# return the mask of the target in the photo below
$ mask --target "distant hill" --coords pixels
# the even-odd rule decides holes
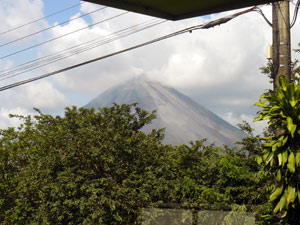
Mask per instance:
[[[233,126],[219,117],[215,114],[197,103],[190,98],[183,94],[173,88],[165,86],[157,82],[149,80],[146,76],[139,76],[120,85],[111,88],[107,90],[88,103],[85,107],[89,108],[93,107],[95,108],[111,106],[113,103],[122,104],[128,104],[138,102],[140,107],[149,111],[156,109],[157,111],[157,118],[150,125],[146,126],[144,130],[147,132],[154,128],[166,128],[165,143],[172,144],[180,144],[202,139],[207,138],[210,143],[214,142],[217,145],[221,145],[225,144],[231,146],[237,141],[242,139],[245,135],[241,130]]]

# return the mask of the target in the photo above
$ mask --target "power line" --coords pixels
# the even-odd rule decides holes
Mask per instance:
[[[126,52],[131,50],[145,46],[162,40],[185,33],[190,32],[196,29],[195,27],[191,27],[191,28],[186,29],[167,35],[141,44],[112,53],[107,55],[103,56],[90,60],[61,69],[53,72],[47,73],[43,75],[28,79],[18,82],[8,85],[4,86],[0,88],[0,91],[2,91],[28,83],[45,78],[51,76],[79,67],[98,61],[107,58]]]
[[[203,24],[194,26],[163,36],[128,48],[109,54],[99,57],[77,64],[68,67],[52,72],[48,73],[35,77],[21,81],[13,83],[12,84],[0,87],[0,91],[3,91],[9,89],[29,83],[38,80],[51,76],[70,70],[79,67],[104,59],[107,58],[126,52],[145,46],[182,34],[186,33],[190,33],[195,30],[202,29],[208,29],[220,24],[226,23],[236,17],[252,11],[254,11],[254,7],[228,16],[223,17],[219,19]]]
[[[3,74],[0,74],[0,77],[4,77],[0,81],[8,79],[25,73],[36,69],[50,64],[81,53],[95,48],[112,42],[113,41],[118,40],[122,38],[136,33],[149,28],[160,24],[167,21],[166,20],[156,19],[152,19],[152,20],[118,31],[106,36],[100,40],[96,39],[76,46],[74,46],[62,51],[54,53],[49,56],[38,58],[42,60],[32,60],[31,63],[25,63],[25,66],[11,70]],[[83,45],[87,45],[88,46],[79,47]],[[72,51],[65,51],[70,49]],[[63,54],[57,54],[61,52]]]
[[[124,12],[119,14],[118,14],[112,17],[97,22],[81,28],[68,33],[54,38],[48,40],[31,46],[15,52],[8,54],[4,56],[0,57],[0,60],[4,59],[9,57],[23,52],[37,47],[53,41],[75,33],[91,27],[104,22],[108,21],[126,14],[130,12]]]
[[[19,71],[23,69],[26,69],[31,66],[39,63],[49,59],[51,56],[55,56],[62,55],[61,53],[68,53],[68,51],[74,49],[78,48],[82,46],[89,45],[95,43],[99,43],[99,39],[101,44],[101,41],[105,40],[112,36],[120,35],[118,37],[122,37],[121,34],[124,34],[124,32],[130,32],[134,33],[135,31],[139,31],[161,23],[160,21],[165,22],[166,20],[155,19],[151,19],[151,20],[134,25],[130,27],[128,27],[112,33],[103,37],[94,39],[74,46],[68,48],[51,54],[46,56],[41,57],[21,64],[11,68],[0,71],[0,76],[6,76],[6,74],[16,71]]]
[[[5,31],[1,33],[0,34],[1,35],[5,34],[18,29],[29,25],[39,21],[50,17],[66,11],[68,10],[76,7],[86,3],[87,2],[82,2],[78,4],[77,4],[61,10],[55,12],[48,15],[35,20],[29,22],[18,26]]]
[[[92,11],[88,13],[83,14],[74,18],[67,20],[55,25],[49,27],[38,31],[27,35],[13,40],[0,45],[0,47],[3,47],[16,42],[27,38],[35,35],[46,31],[54,28],[59,26],[70,22],[75,20],[86,16],[94,13],[104,9],[108,7],[103,7]]]
[[[134,33],[148,28],[159,24],[166,21],[167,20],[153,19],[152,19],[145,22],[128,27],[112,33],[103,37],[94,39],[74,46],[68,48],[51,54],[46,56],[41,57],[21,64],[11,68],[0,71],[0,77],[6,76],[6,74],[16,71],[17,71],[28,68],[28,66],[34,65],[50,58],[51,60],[51,56],[55,56],[62,55],[61,53],[68,53],[68,51],[74,49],[79,48],[86,45],[88,46],[92,44],[98,44],[100,39],[100,44],[104,41],[111,37],[115,36],[119,37],[123,37],[124,33],[125,31],[125,36],[129,31],[130,33],[128,34],[132,34]]]
[[[261,15],[268,24],[269,25],[272,27],[273,27],[272,23],[269,21],[261,9],[257,7],[254,11],[255,11]]]
[[[298,0],[295,6],[294,14],[290,27],[293,27],[296,22],[298,14],[298,12],[300,4],[300,0]]]

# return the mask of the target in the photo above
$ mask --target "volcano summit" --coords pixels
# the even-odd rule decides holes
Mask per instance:
[[[241,140],[245,135],[241,130],[233,126],[219,117],[211,111],[200,105],[187,96],[181,93],[173,88],[165,86],[157,82],[149,80],[146,76],[143,75],[111,88],[107,90],[99,95],[85,106],[84,107],[89,108],[93,107],[95,108],[111,106],[113,103],[122,104],[129,104],[137,102],[141,108],[148,110],[148,111],[157,110],[157,119],[153,120],[151,124],[146,126],[143,131],[147,132],[150,131],[154,128],[166,128],[164,143],[173,144],[186,144],[190,141],[200,140],[207,137],[209,143],[214,143],[219,146],[225,144],[231,146],[237,141]]]

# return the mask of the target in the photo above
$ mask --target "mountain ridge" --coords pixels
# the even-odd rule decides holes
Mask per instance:
[[[221,145],[225,144],[231,146],[237,141],[241,140],[245,135],[242,131],[227,122],[219,117],[211,111],[196,102],[187,96],[173,88],[161,84],[151,80],[145,75],[127,81],[109,89],[100,94],[83,107],[89,108],[93,107],[95,108],[111,106],[113,103],[122,104],[129,104],[137,102],[141,108],[151,111],[157,109],[157,118],[150,124],[145,127],[144,131],[148,132],[155,128],[166,128],[164,143],[171,144],[180,144],[202,139],[207,138],[209,143],[216,143],[216,145]]]

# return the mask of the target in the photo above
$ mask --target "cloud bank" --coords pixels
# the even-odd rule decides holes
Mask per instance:
[[[259,67],[266,65],[265,52],[266,46],[272,42],[272,30],[259,14],[252,12],[237,18],[223,25],[207,30],[199,30],[116,56],[60,74],[56,76],[21,87],[3,92],[0,99],[3,104],[0,116],[13,109],[23,110],[27,112],[33,107],[41,108],[52,113],[60,113],[66,105],[82,106],[98,94],[115,85],[140,74],[147,74],[147,76],[164,84],[176,88],[234,125],[244,120],[251,122],[255,116],[257,109],[253,105],[264,91],[272,87],[267,77],[259,72]],[[203,23],[233,13],[226,12],[206,17],[202,17],[174,22],[169,21],[147,30],[102,46],[55,63],[41,69],[22,76],[22,78],[29,77],[56,70],[138,44],[187,27]],[[131,13],[124,15],[89,28],[49,43],[36,50],[32,55],[43,56],[77,45],[90,40],[103,37],[114,32],[150,19],[151,17]],[[23,5],[25,1],[18,0],[19,4],[5,0],[0,6],[4,29],[20,23],[19,19],[11,19],[15,14],[24,16],[23,20],[31,20],[22,11],[26,7],[36,13],[35,18],[41,16],[43,5],[41,0],[26,0],[27,7]],[[53,38],[119,14],[124,11],[107,8],[91,15],[88,19],[80,18],[51,30],[38,38]],[[94,4],[86,3],[70,18],[73,18],[101,7]],[[300,37],[299,29],[293,28],[292,32],[293,48],[296,48]],[[21,59],[12,59],[1,61],[1,68],[9,64],[14,64]],[[271,18],[271,5],[263,8],[268,18]],[[39,27],[48,25],[46,20],[38,24]],[[260,131],[263,125],[254,124],[255,128]],[[54,24],[60,23],[59,18]],[[295,26],[299,26],[299,20]]]

